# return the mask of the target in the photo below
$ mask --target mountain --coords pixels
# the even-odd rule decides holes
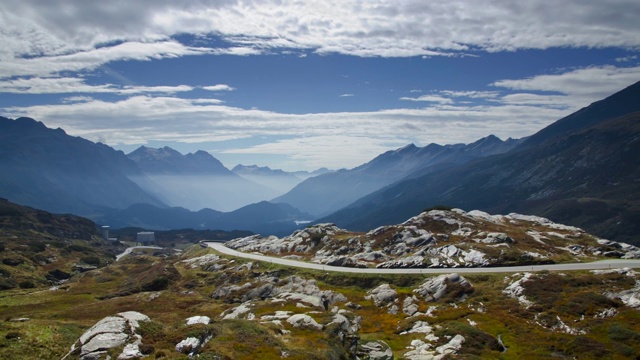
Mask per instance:
[[[98,233],[95,223],[85,218],[72,215],[58,215],[13,203],[5,199],[0,199],[0,291],[19,287],[23,289],[46,286],[71,277],[78,272],[112,262],[116,255],[124,250],[125,246],[117,242],[105,241]]]
[[[304,180],[292,173],[277,169],[271,169],[268,167],[260,167],[256,165],[245,165],[239,164],[232,169],[231,171],[236,174],[255,183],[268,187],[282,194],[286,193],[298,184]]]
[[[128,177],[143,177],[137,166],[122,153],[100,143],[94,143],[79,137],[68,136],[62,129],[49,129],[42,123],[29,118],[19,118],[15,120],[0,117],[0,196],[21,204],[27,205],[58,213],[68,212],[83,215],[91,215],[104,208],[124,208],[133,204],[144,202],[160,207],[165,205],[157,198],[146,192]]]
[[[290,173],[297,177],[303,180],[305,180],[311,177],[315,177],[316,176],[321,175],[332,172],[334,171],[325,167],[312,171],[297,171]]]
[[[287,193],[271,201],[287,203],[303,211],[318,216],[324,216],[349,204],[366,195],[402,179],[412,174],[416,176],[418,171],[425,173],[433,170],[435,165],[445,165],[465,163],[473,159],[494,154],[506,152],[515,146],[521,141],[510,139],[503,141],[492,135],[467,145],[462,144],[446,145],[431,144],[421,148],[411,144],[399,149],[383,153],[367,163],[350,170],[341,170],[307,179]]]
[[[179,174],[190,175],[199,174],[206,175],[229,176],[233,177],[233,173],[226,168],[221,162],[207,152],[200,150],[194,153],[190,153],[183,155],[177,151],[167,146],[158,149],[142,146],[126,156],[134,161],[143,172],[150,174],[165,174],[174,175]]]
[[[268,234],[279,234],[288,233],[299,227],[297,221],[310,221],[311,215],[303,213],[287,204],[277,204],[264,201],[248,205],[230,212],[221,212],[209,209],[204,209],[197,211],[191,211],[181,207],[162,208],[147,204],[139,204],[133,205],[126,209],[116,210],[95,219],[98,223],[108,225],[114,228],[135,227],[154,230],[185,229],[210,229],[230,231],[237,230],[246,230]]]
[[[171,206],[183,207],[193,210],[211,208],[221,211],[231,211],[246,205],[272,198],[278,195],[278,191],[251,181],[237,175],[228,169],[218,160],[210,154],[204,151],[183,155],[177,151],[168,147],[156,149],[143,146],[127,155],[142,171],[144,175],[140,177],[136,176],[131,177],[139,186],[154,194]]]
[[[539,132],[508,153],[482,158],[463,165],[400,182],[362,198],[341,210],[319,221],[330,221],[350,229],[364,229],[396,222],[416,212],[434,205],[443,205],[465,209],[477,209],[494,213],[520,212],[544,216],[556,221],[582,227],[595,234],[607,238],[636,244],[640,243],[637,235],[640,231],[640,111],[640,86],[637,84],[562,119]],[[614,119],[607,117],[620,112],[611,109],[635,110],[635,112]],[[581,118],[585,125],[580,128]]]

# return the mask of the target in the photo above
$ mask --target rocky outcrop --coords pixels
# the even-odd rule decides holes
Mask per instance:
[[[457,300],[463,297],[467,294],[473,292],[473,287],[469,281],[465,278],[456,273],[437,276],[428,279],[417,288],[412,291],[421,296],[427,301],[437,301],[444,297],[447,293],[455,292],[454,296],[456,301]]]
[[[395,289],[391,288],[389,284],[382,284],[377,287],[369,292],[369,296],[364,297],[373,301],[376,306],[381,307],[385,307],[397,302],[398,298],[398,294]]]
[[[143,356],[139,349],[142,338],[137,332],[140,321],[150,321],[149,317],[138,312],[131,311],[119,313],[114,316],[108,316],[99,321],[89,329],[80,337],[76,343],[71,346],[71,350],[65,357],[65,358],[72,354],[78,355],[80,359],[86,360],[99,358],[101,355],[106,354],[109,349],[121,346],[127,344],[118,359],[131,359]]]
[[[547,263],[555,261],[566,261],[567,254],[582,262],[587,258],[609,257],[640,258],[640,249],[634,246],[597,238],[578,228],[555,223],[545,218],[512,213],[507,215],[493,215],[480,211],[464,211],[459,209],[426,211],[400,224],[380,227],[365,234],[350,233],[331,224],[318,224],[283,238],[254,236],[232,240],[225,245],[241,251],[280,255],[334,266],[355,267],[406,268],[478,267],[521,264]]]

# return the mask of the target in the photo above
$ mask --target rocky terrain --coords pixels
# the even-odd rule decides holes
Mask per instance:
[[[459,267],[542,261],[583,261],[607,257],[637,257],[637,248],[593,237],[579,229],[550,222],[546,219],[513,214],[501,216],[455,210],[429,210],[401,224],[379,228],[366,233],[351,233],[328,224],[312,226],[284,238],[245,237],[228,242],[237,248],[325,263],[337,261],[341,256],[352,259],[354,266],[409,266],[442,267],[442,274],[351,274],[294,268],[219,254],[211,249],[193,245],[182,252],[136,251],[115,262],[74,274],[60,286],[35,282],[33,287],[14,287],[0,292],[0,359],[188,359],[357,359],[534,358],[628,359],[640,356],[640,349],[632,344],[640,343],[640,273],[626,268],[589,271],[457,274]],[[69,234],[82,233],[82,218],[74,218],[77,228],[55,216],[54,220],[69,227]],[[23,264],[15,266],[26,274],[29,268]],[[6,227],[15,236],[26,236]]]
[[[640,249],[634,246],[597,238],[578,228],[555,223],[545,218],[512,213],[508,215],[492,215],[479,211],[466,212],[459,209],[426,211],[398,225],[380,227],[365,233],[349,232],[332,224],[320,224],[303,229],[283,238],[254,235],[229,241],[226,245],[231,248],[247,252],[256,252],[338,266],[392,268],[415,268],[442,267],[446,268],[521,265],[547,263],[588,261],[607,257],[618,258],[640,258]]]

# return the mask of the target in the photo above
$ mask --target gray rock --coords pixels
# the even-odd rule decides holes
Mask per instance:
[[[398,296],[396,290],[392,289],[389,284],[382,284],[377,287],[369,292],[369,295],[365,298],[373,301],[376,306],[381,307],[388,305],[396,301]]]
[[[394,356],[392,351],[388,345],[384,341],[378,340],[361,345],[358,352],[358,355],[364,358],[374,360],[393,360]]]
[[[102,319],[81,335],[77,342],[71,346],[71,350],[65,357],[73,353],[79,354],[81,359],[85,360],[99,358],[109,349],[126,344],[125,349],[119,357],[119,359],[128,359],[138,356],[136,351],[140,342],[141,337],[136,332],[139,326],[139,321],[150,321],[149,317],[143,314],[132,311],[119,313],[115,316],[109,316]]]
[[[306,314],[295,314],[287,319],[286,321],[295,327],[299,327],[310,328],[317,330],[322,330],[323,326],[319,324],[310,316]]]
[[[463,277],[456,273],[446,275],[442,275],[430,278],[421,284],[418,288],[413,290],[413,292],[423,297],[428,301],[437,301],[443,297],[447,293],[448,285],[455,284],[462,287],[467,291],[471,291],[473,288],[471,284]]]

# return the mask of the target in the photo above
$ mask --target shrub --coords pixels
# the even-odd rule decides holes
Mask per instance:
[[[23,261],[25,260],[18,258],[6,258],[2,260],[2,262],[3,264],[11,266],[17,266],[25,262]]]
[[[143,285],[142,288],[143,291],[159,291],[163,290],[167,288],[169,284],[169,279],[163,276],[161,276]]]
[[[20,288],[25,289],[35,288],[35,284],[33,282],[26,280],[21,282],[20,281],[19,286]]]
[[[142,343],[144,344],[140,344],[139,347],[140,352],[144,355],[149,355],[155,352],[155,348],[153,346],[146,344]]]
[[[30,250],[34,252],[41,252],[46,250],[46,244],[40,241],[30,241],[28,244]]]
[[[21,335],[19,332],[11,331],[13,332],[9,332],[5,335],[5,339],[11,340],[12,339],[18,339],[22,336]]]
[[[81,261],[89,265],[100,266],[100,260],[98,257],[94,256],[93,256],[82,257]]]

